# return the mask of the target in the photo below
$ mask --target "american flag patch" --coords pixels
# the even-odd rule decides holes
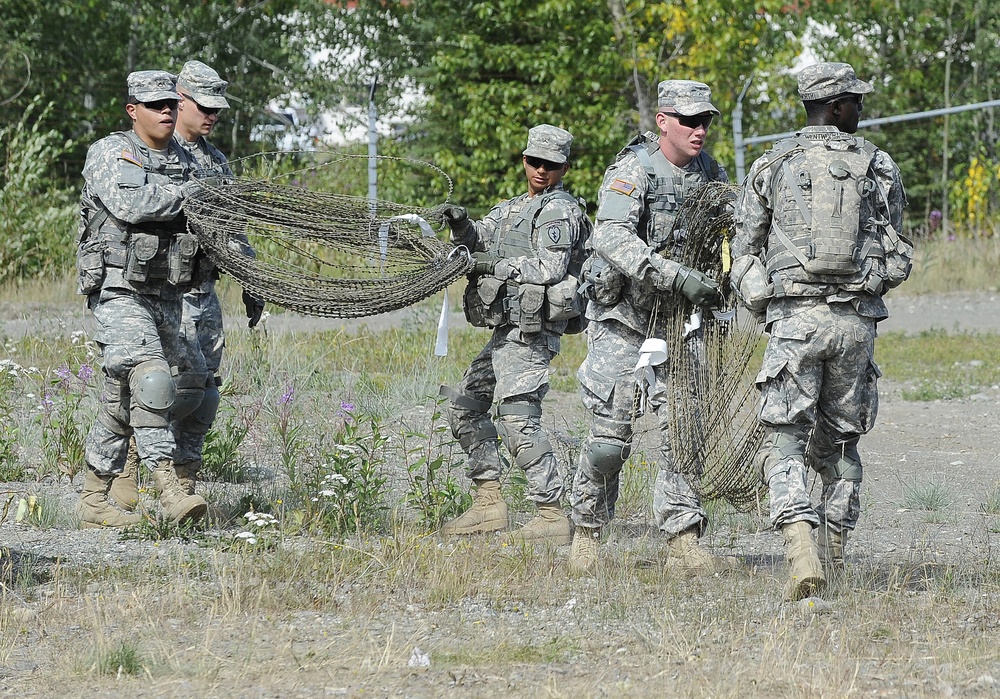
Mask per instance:
[[[123,150],[119,158],[142,168],[142,163],[137,157],[127,150]]]
[[[610,190],[629,196],[635,191],[637,185],[621,179],[615,179],[609,186]]]

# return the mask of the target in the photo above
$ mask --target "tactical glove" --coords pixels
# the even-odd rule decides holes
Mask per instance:
[[[249,291],[243,290],[242,298],[246,311],[246,315],[248,319],[248,328],[254,328],[260,320],[265,306],[264,302],[254,296]]]
[[[718,284],[700,271],[686,267],[681,267],[678,271],[672,286],[672,290],[683,295],[694,305],[713,307],[717,306],[722,302]]]
[[[470,274],[477,275],[493,275],[499,258],[487,252],[477,252],[472,255],[474,264]]]
[[[469,224],[469,219],[468,214],[465,208],[457,205],[446,204],[438,207],[433,211],[442,217],[446,221],[453,232],[457,234],[463,232]]]

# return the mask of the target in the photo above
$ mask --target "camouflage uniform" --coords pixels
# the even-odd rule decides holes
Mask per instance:
[[[200,382],[206,387],[202,404],[183,421],[174,421],[173,426],[177,447],[175,461],[179,464],[200,464],[205,436],[213,421],[219,404],[220,369],[225,341],[221,304],[215,289],[219,271],[204,257],[201,273],[201,282],[184,295],[180,340],[191,363],[190,381]],[[225,97],[227,82],[221,79],[216,71],[199,61],[187,61],[178,77],[178,91],[202,106],[213,109],[227,108],[229,104]],[[174,136],[175,142],[189,152],[200,170],[199,177],[224,180],[234,177],[225,155],[200,135],[193,143],[186,140],[176,130]]]
[[[452,395],[449,412],[453,432],[468,455],[468,475],[475,481],[497,481],[503,473],[498,451],[497,434],[489,414],[492,403],[496,400],[500,436],[517,465],[524,469],[529,485],[528,498],[539,504],[558,503],[564,490],[550,442],[541,426],[541,403],[549,389],[548,378],[550,362],[560,349],[560,339],[568,321],[544,321],[540,332],[524,332],[508,315],[493,331],[492,337],[470,366]],[[584,214],[570,196],[551,196],[555,192],[563,192],[559,183],[535,196],[548,198],[532,221],[531,242],[533,254],[499,259],[491,278],[504,283],[508,292],[520,285],[552,286],[566,277],[574,244],[581,234]],[[482,220],[471,224],[463,236],[453,241],[474,251],[498,251],[522,213],[538,203],[526,193],[497,204]],[[531,129],[556,129],[546,125]],[[561,133],[570,139],[569,133],[557,128]],[[544,220],[544,228],[535,224]]]
[[[757,383],[762,395],[759,418],[769,431],[759,457],[762,475],[770,490],[770,519],[777,529],[799,522],[825,526],[837,535],[855,528],[860,513],[861,461],[857,446],[860,436],[872,429],[878,410],[877,378],[880,374],[873,357],[877,322],[889,316],[880,294],[904,279],[908,271],[893,279],[886,278],[882,239],[874,239],[875,256],[858,273],[837,278],[824,275],[808,276],[794,270],[767,270],[764,288],[752,310],[762,314],[769,338]],[[797,210],[777,207],[776,172],[781,170],[779,154],[795,144],[780,143],[753,164],[737,203],[735,236],[732,243],[736,293],[746,292],[736,272],[742,260],[760,260],[762,270],[785,247],[776,242],[775,231],[786,231],[796,225]],[[901,230],[905,196],[898,168],[888,154],[874,149],[867,177],[878,185],[873,195],[861,202],[862,228],[882,216],[894,231]],[[830,63],[805,68],[798,78],[803,101],[816,101],[844,94],[866,94],[873,87],[857,79],[849,65]],[[864,142],[831,125],[810,125],[798,132],[796,138],[825,145],[829,151],[857,151]],[[811,191],[813,217],[840,206],[835,187]],[[819,505],[813,508],[807,488],[808,467],[819,472],[824,483]]]
[[[591,430],[582,448],[571,496],[574,524],[597,531],[614,517],[621,469],[630,454],[634,428],[635,367],[640,347],[646,338],[664,336],[664,322],[650,324],[655,299],[659,300],[659,319],[665,318],[681,297],[670,290],[681,266],[669,258],[669,243],[662,235],[669,232],[685,192],[709,180],[728,181],[725,171],[703,151],[683,167],[672,165],[658,148],[648,156],[660,163],[658,171],[671,172],[671,202],[663,201],[657,189],[657,214],[647,198],[652,182],[636,150],[625,149],[606,171],[599,194],[596,228],[592,237],[593,250],[611,266],[605,286],[609,296],[590,300],[585,314],[589,320],[587,357],[578,372],[584,405],[591,414]],[[658,527],[671,537],[691,528],[703,531],[707,516],[696,495],[681,474],[673,470],[670,437],[667,431],[666,366],[655,366],[650,404],[660,423],[659,469],[654,488],[653,512]],[[719,113],[711,104],[709,87],[692,81],[669,80],[660,84],[661,104],[670,104],[682,114]],[[651,149],[654,137],[651,133],[639,147]]]
[[[86,439],[85,456],[89,468],[104,475],[122,472],[130,436],[134,435],[140,459],[149,469],[174,457],[175,442],[168,421],[173,398],[172,376],[190,366],[178,343],[183,286],[169,283],[164,274],[150,272],[147,278],[139,281],[125,269],[133,255],[124,240],[137,238],[133,231],[149,232],[160,239],[160,250],[149,264],[154,268],[164,255],[164,245],[183,231],[181,204],[194,185],[189,179],[195,166],[187,152],[173,144],[163,151],[151,150],[130,132],[113,134],[93,144],[88,152],[84,169],[83,215],[79,253],[81,277],[79,291],[88,295],[88,305],[98,325],[94,338],[101,351],[105,383],[99,415]],[[145,100],[179,99],[173,91],[173,75],[160,71],[144,71],[130,75],[130,89],[138,89]]]

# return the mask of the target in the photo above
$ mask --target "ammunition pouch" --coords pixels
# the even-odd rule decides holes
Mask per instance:
[[[760,259],[752,255],[745,255],[736,259],[733,263],[731,273],[731,284],[740,301],[747,309],[756,314],[763,313],[774,295],[773,285],[768,282],[765,269]]]
[[[505,283],[493,277],[483,276],[470,278],[463,297],[463,308],[467,321],[474,327],[496,327],[504,323],[504,299]]]
[[[77,294],[88,295],[100,289],[104,280],[105,272],[104,251],[106,246],[103,240],[88,240],[79,245],[77,252]]]
[[[190,285],[197,265],[195,259],[199,249],[198,239],[193,233],[176,233],[171,240],[168,255],[168,263],[167,282],[175,286]]]
[[[510,313],[510,322],[517,325],[522,333],[537,333],[542,331],[544,326],[544,316],[543,311],[546,298],[546,289],[544,285],[528,284],[521,284],[516,286],[516,294],[508,297]]]
[[[167,279],[168,270],[166,262],[166,254],[170,239],[153,234],[133,231],[128,236],[126,257],[123,276],[127,281],[135,283],[144,283],[151,279]]]

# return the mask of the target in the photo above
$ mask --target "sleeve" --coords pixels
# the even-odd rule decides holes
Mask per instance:
[[[490,249],[491,243],[497,236],[505,207],[511,200],[505,200],[492,208],[484,218],[478,221],[473,221],[462,240],[453,239],[453,243],[457,245],[466,245],[471,252],[484,252]]]
[[[616,268],[635,281],[651,282],[661,289],[670,289],[681,265],[659,255],[638,236],[639,221],[645,206],[645,199],[649,183],[644,169],[636,156],[628,154],[607,169],[598,196],[597,222],[591,239],[594,251]]]
[[[734,226],[734,233],[731,247],[734,260],[747,255],[760,257],[769,234],[773,212],[771,201],[771,178],[766,155],[755,161],[742,185],[735,205]]]
[[[520,283],[551,285],[562,281],[567,274],[574,246],[581,233],[580,211],[577,205],[564,199],[553,199],[546,203],[535,218],[533,236],[536,243],[536,256],[504,259],[498,262],[495,277],[502,279],[507,279]]]
[[[873,168],[886,198],[888,205],[889,224],[898,232],[902,231],[903,217],[903,211],[907,204],[907,200],[899,169],[891,157],[885,152],[878,150],[873,161]]]
[[[173,221],[181,212],[181,207],[187,190],[183,184],[165,183],[149,183],[140,158],[129,139],[118,136],[111,136],[97,142],[89,149],[83,173],[85,179],[91,190],[114,217],[125,222],[135,224],[150,221]]]

